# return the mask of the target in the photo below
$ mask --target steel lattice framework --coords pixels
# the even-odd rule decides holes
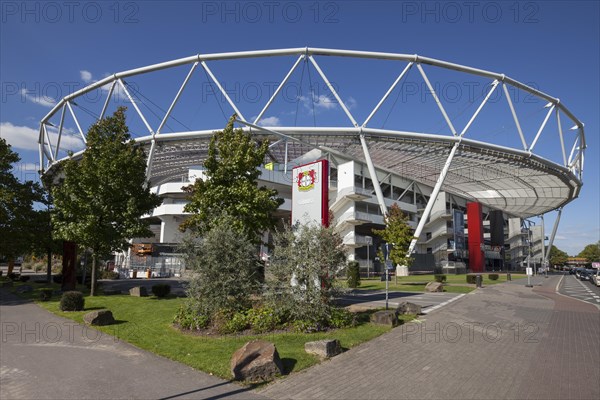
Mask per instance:
[[[197,55],[113,74],[63,98],[41,121],[39,136],[40,164],[48,170],[57,163],[65,115],[71,115],[84,142],[85,138],[73,106],[78,97],[102,87],[110,87],[100,115],[102,119],[117,86],[126,95],[148,131],[148,135],[134,139],[146,148],[148,156],[147,175],[151,184],[156,185],[186,176],[188,167],[201,164],[206,155],[210,138],[219,127],[207,127],[203,130],[166,133],[162,132],[190,78],[198,69],[204,71],[238,117],[238,122],[259,138],[268,138],[271,142],[271,154],[278,160],[289,160],[316,147],[330,154],[352,159],[367,165],[371,176],[376,176],[375,169],[384,170],[433,187],[432,200],[441,189],[523,218],[540,215],[562,207],[577,197],[582,185],[585,143],[584,126],[558,99],[502,74],[415,55],[313,48],[301,48],[252,51]],[[347,126],[331,127],[308,127],[286,126],[270,128],[260,125],[260,121],[293,73],[303,61],[311,64],[332,94],[348,119]],[[403,61],[407,63],[364,121],[357,121],[317,61],[320,56]],[[213,61],[284,56],[297,57],[289,70],[281,72],[279,85],[254,120],[245,119],[243,111],[231,98],[209,65]],[[371,120],[411,68],[416,68],[451,132],[447,135],[421,132],[369,128]],[[436,67],[490,79],[490,85],[487,93],[465,126],[460,130],[455,127],[424,69],[424,64],[427,68]],[[183,65],[191,66],[158,127],[152,127],[124,82],[125,78]],[[496,145],[468,138],[468,130],[496,90],[504,92],[522,147],[516,148]],[[533,140],[527,142],[508,90],[511,86],[547,102],[547,112]],[[562,160],[558,162],[545,159],[534,152],[553,113],[558,135]],[[571,149],[566,148],[561,120],[561,114],[573,123],[577,137]],[[52,144],[48,132],[51,118],[59,114],[58,141]],[[375,192],[383,212],[387,211],[379,183],[374,179]],[[417,238],[430,212],[434,201],[429,201],[416,233]]]

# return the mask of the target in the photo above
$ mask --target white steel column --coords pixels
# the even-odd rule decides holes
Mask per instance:
[[[558,214],[554,224],[552,232],[549,240],[548,247],[548,251],[546,254],[546,261],[548,261],[550,253],[551,248],[552,248],[555,237],[560,220],[562,212],[562,207],[558,210]]]
[[[540,216],[541,220],[541,246],[542,244],[541,253],[541,265],[544,269],[544,272],[546,272],[545,267],[546,258],[545,237],[545,229],[544,216],[543,214]]]
[[[409,257],[414,251],[414,249],[425,224],[430,215],[433,205],[436,200],[449,169],[455,154],[457,150],[460,145],[460,141],[457,141],[452,148],[444,166],[433,189],[426,207],[415,231],[414,236],[410,244],[407,254]]]
[[[507,84],[503,83],[503,89],[514,120],[518,132],[523,146],[524,150],[528,150],[528,148],[520,123],[516,114],[516,112],[506,85]]]
[[[66,104],[73,119],[84,142],[86,144],[87,144],[87,140],[77,119],[75,114],[69,101],[67,101]]]
[[[56,160],[58,157],[58,153],[60,145],[62,134],[64,122],[65,115],[66,105],[63,105],[61,113],[60,121],[58,131],[57,145],[56,145],[54,157]]]
[[[103,119],[108,106],[114,90],[116,84],[117,82],[115,81],[117,80],[113,81],[108,92],[107,97],[103,106],[101,113],[99,117],[99,120]]]
[[[374,165],[370,156],[369,150],[365,139],[364,134],[360,133],[360,140],[367,165],[370,176],[373,183],[377,198],[382,214],[385,218],[387,214],[387,206],[386,206]]]

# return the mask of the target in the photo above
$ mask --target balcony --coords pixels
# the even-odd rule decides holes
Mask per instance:
[[[382,219],[381,216],[368,214],[363,212],[349,211],[339,216],[335,216],[338,221],[338,224],[346,223],[354,226],[361,225],[367,223],[373,222],[374,217],[378,217]]]
[[[352,248],[356,248],[366,246],[372,244],[372,238],[366,236],[358,235],[354,232],[350,232],[343,237],[343,244],[347,246]]]

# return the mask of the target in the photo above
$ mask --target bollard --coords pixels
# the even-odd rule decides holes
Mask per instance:
[[[507,281],[511,281],[512,280],[511,275],[510,273],[507,273]]]
[[[482,286],[482,277],[481,275],[477,275],[476,278],[476,286],[477,288],[481,288]]]

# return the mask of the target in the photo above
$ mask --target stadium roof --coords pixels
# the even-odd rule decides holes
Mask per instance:
[[[77,100],[89,92],[103,89],[108,95],[99,116],[105,115],[111,97],[119,87],[143,122],[149,133],[135,138],[149,153],[148,178],[153,185],[186,177],[189,167],[200,165],[206,156],[209,142],[213,132],[223,127],[204,127],[200,129],[163,133],[162,129],[176,107],[180,96],[192,75],[202,69],[222,94],[241,125],[256,136],[258,140],[270,139],[272,157],[279,163],[294,159],[315,148],[332,155],[368,164],[371,160],[375,167],[433,187],[445,171],[441,189],[517,216],[526,217],[540,215],[563,206],[577,197],[581,188],[585,143],[583,124],[557,99],[504,75],[415,55],[305,48],[198,55],[114,74],[64,98],[40,123],[40,163],[50,169],[58,160],[60,141],[51,144],[48,133],[49,127],[57,127],[60,139],[65,114],[72,116],[82,137],[86,138],[77,119]],[[347,125],[302,127],[296,126],[267,126],[261,124],[261,120],[290,77],[303,61],[312,67],[323,81],[335,103],[347,118]],[[346,101],[342,100],[330,77],[324,73],[317,60],[319,56],[340,57],[346,62],[356,59],[402,61],[406,64],[392,85],[380,95],[381,99],[362,123],[358,123]],[[228,95],[208,62],[283,56],[298,57],[290,69],[281,71],[277,88],[257,116],[250,120],[243,117],[242,106]],[[416,69],[450,131],[449,135],[412,130],[371,128],[369,123],[411,68]],[[450,117],[422,65],[490,80],[484,98],[476,103],[477,109],[460,132],[455,129],[456,122]],[[140,106],[144,99],[134,95],[123,79],[188,64],[192,67],[170,104],[161,117],[161,124],[155,129],[151,127]],[[514,120],[514,143],[502,145],[481,140],[468,132],[497,88],[505,93],[506,103]],[[521,91],[544,101],[545,116],[534,138],[526,138],[509,95],[509,88]],[[554,112],[556,119],[554,126],[560,140],[550,140],[550,146],[554,146],[559,160],[552,160],[535,153],[536,147],[547,132],[548,121]],[[560,116],[572,122],[577,133],[572,143],[566,143]]]

